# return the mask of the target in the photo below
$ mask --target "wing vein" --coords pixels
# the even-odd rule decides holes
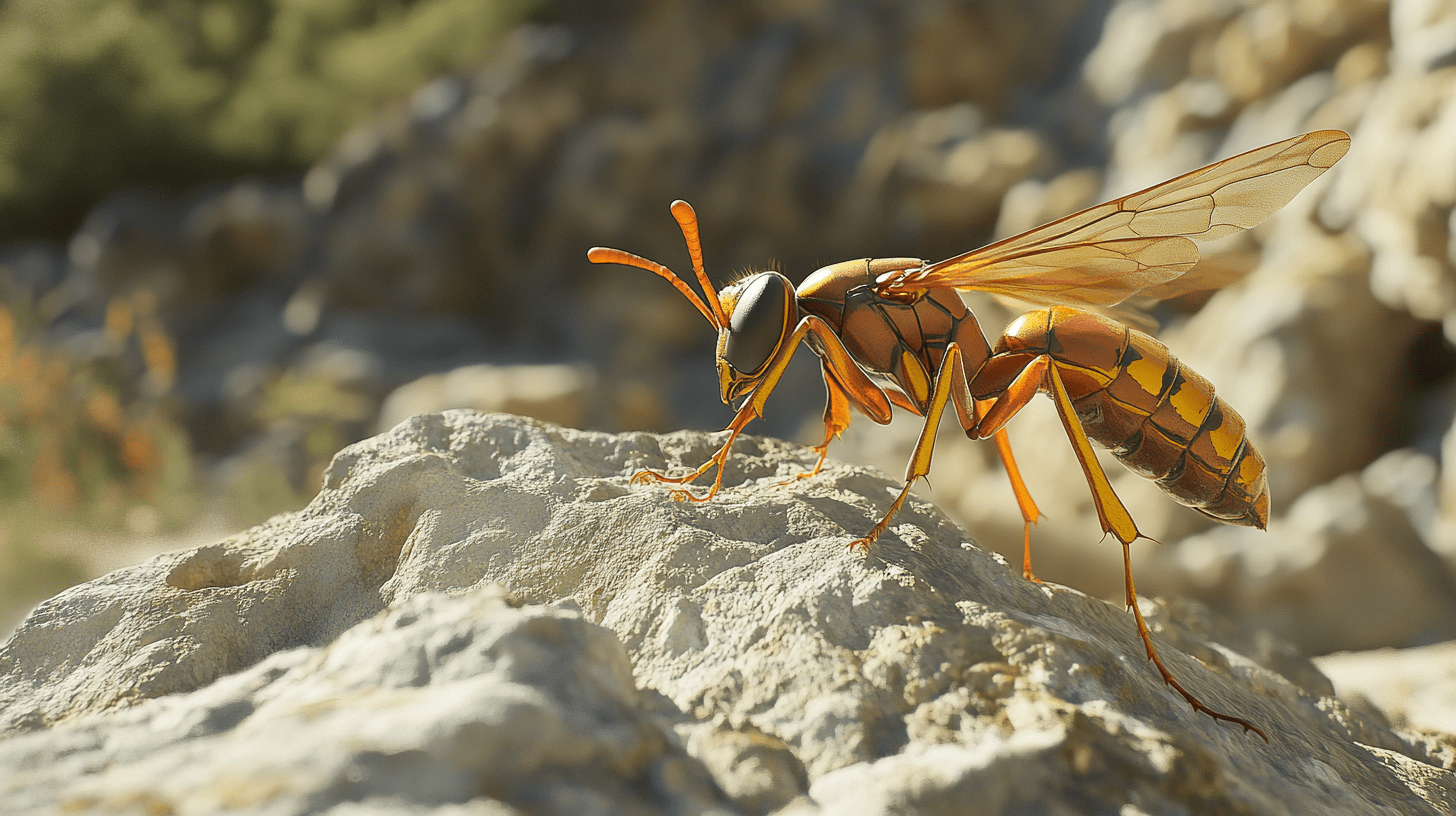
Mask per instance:
[[[1349,147],[1349,136],[1339,130],[1309,133],[1240,154],[1138,192],[1083,210],[1032,230],[924,267],[889,274],[878,282],[880,294],[889,295],[943,287],[990,292],[1043,305],[1112,305],[1157,285],[1164,297],[1224,283],[1214,275],[1206,285],[1194,276],[1171,287],[1166,285],[1193,269],[1200,257],[1196,241],[1212,241],[1253,227],[1280,208],[1343,156]]]

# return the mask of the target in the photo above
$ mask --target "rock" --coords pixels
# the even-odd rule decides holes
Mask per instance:
[[[468,408],[488,413],[501,412],[527,416],[570,427],[582,427],[587,419],[595,385],[595,377],[589,366],[527,365],[501,366],[477,364],[459,368],[440,374],[431,374],[399,387],[386,398],[379,410],[379,432],[385,431],[414,415],[435,412],[450,408]]]
[[[1385,648],[1363,652],[1344,652],[1317,657],[1315,662],[1321,671],[1331,679],[1339,696],[1353,704],[1372,704],[1388,715],[1399,727],[1456,733],[1456,641],[1406,649]]]
[[[1264,225],[1237,240],[1207,248],[1202,264],[1225,268],[1238,283],[1212,295],[1160,307],[1161,337],[1182,360],[1209,379],[1248,422],[1249,436],[1268,460],[1274,517],[1283,517],[1303,495],[1409,445],[1431,455],[1452,423],[1451,350],[1431,325],[1452,313],[1450,214],[1456,195],[1450,150],[1452,72],[1434,69],[1450,13],[1441,3],[1245,4],[1189,5],[1172,1],[1113,3],[1094,44],[1078,64],[1088,100],[1067,92],[1057,100],[1101,110],[1107,157],[1087,160],[1099,170],[1036,170],[1001,199],[998,235],[1013,234],[1084,205],[1122,195],[1212,160],[1317,127],[1345,127],[1354,134],[1351,154]],[[1076,580],[1089,591],[1113,599],[1121,590],[1118,574],[1098,567],[1096,510],[1055,415],[1040,399],[1008,426],[1022,472],[1046,515],[1033,538],[1038,574],[1056,580]],[[953,427],[944,428],[926,498],[932,498],[988,545],[1014,558],[1021,550],[1021,522],[1001,468],[989,446],[968,446]],[[1259,535],[1209,531],[1209,520],[1178,505],[1109,458],[1103,459],[1114,485],[1145,533],[1171,545],[1195,534],[1246,541],[1251,551],[1262,548]],[[885,430],[855,426],[834,455],[900,473],[921,425],[909,417]],[[1415,557],[1389,574],[1421,575],[1433,567],[1425,550],[1454,551],[1447,526],[1418,530],[1424,546],[1380,548],[1390,558]],[[1199,557],[1161,557],[1152,565],[1178,587],[1194,587],[1209,579],[1188,569]],[[1281,597],[1290,620],[1319,621],[1318,611],[1299,607],[1317,594]],[[1260,611],[1209,589],[1197,596],[1236,616]],[[977,302],[975,308],[992,340],[1010,316]],[[1319,648],[1368,648],[1370,631],[1328,626],[1322,637],[1361,630],[1364,643],[1323,641]],[[1421,639],[1391,611],[1392,643]],[[1044,145],[1063,147],[1059,168],[1081,153],[1039,130]],[[1443,603],[1410,612],[1413,619],[1445,614]],[[800,441],[816,439],[813,419],[806,419]],[[1222,565],[1237,570],[1254,565],[1237,558]],[[1456,502],[1447,500],[1442,514],[1456,519]],[[1236,578],[1258,586],[1264,578],[1253,573]],[[1412,528],[1403,522],[1390,535],[1403,538]],[[1405,600],[1431,600],[1424,590]]]
[[[328,449],[441,401],[373,416],[394,388],[467,365],[521,361],[592,368],[597,381],[589,409],[546,416],[603,430],[722,427],[712,367],[712,335],[678,294],[648,272],[587,264],[587,246],[620,246],[683,271],[689,262],[666,203],[684,197],[698,206],[708,274],[720,284],[736,271],[774,265],[798,281],[820,264],[863,256],[913,254],[935,260],[1298,131],[1338,126],[1354,133],[1350,155],[1258,230],[1207,252],[1204,263],[1245,278],[1212,298],[1186,298],[1158,309],[1165,340],[1240,410],[1269,462],[1276,520],[1299,498],[1402,448],[1433,455],[1456,416],[1456,328],[1456,258],[1450,3],[1432,0],[1191,4],[1178,0],[752,4],[742,8],[569,0],[548,23],[522,26],[479,69],[440,77],[347,136],[299,180],[240,181],[178,203],[125,195],[98,207],[72,241],[68,255],[6,253],[0,278],[15,277],[58,344],[97,336],[107,299],[146,287],[175,342],[177,371],[171,391],[198,451],[224,469],[261,450],[281,453],[299,478],[321,469]],[[1121,593],[1120,573],[1103,552],[1090,498],[1055,417],[1040,399],[1010,427],[1024,474],[1047,515],[1036,536],[1038,572],[1108,598]],[[1018,558],[1022,525],[994,455],[947,427],[927,494],[988,546]],[[287,419],[280,428],[262,407],[272,384],[297,380],[333,383],[372,414],[320,429]],[[808,359],[796,361],[754,432],[818,442],[822,388]],[[1170,545],[1204,532],[1209,522],[1109,460],[1114,485],[1146,532]],[[905,417],[885,432],[859,420],[834,455],[900,473],[920,424]],[[1440,523],[1416,532],[1456,564],[1456,500],[1443,500]],[[1314,595],[1279,598],[1280,615],[1314,620]],[[1011,315],[976,305],[993,340]],[[1181,556],[1153,561],[1154,574],[1204,562]],[[1205,575],[1168,575],[1169,586],[1201,586]],[[1198,593],[1225,613],[1245,614],[1218,594]],[[1366,632],[1360,642],[1320,641],[1322,649],[1372,646]],[[1420,560],[1390,574],[1424,571]]]
[[[307,813],[337,805],[395,811],[405,805],[442,813],[478,797],[545,813],[702,811],[720,799],[710,780],[645,710],[622,645],[611,633],[568,608],[511,608],[499,588],[489,587],[458,597],[422,592],[318,645],[283,651],[195,691],[163,697],[110,714],[76,717],[55,728],[0,741],[7,767],[25,770],[4,782],[6,809],[13,812],[50,810],[115,813],[162,809],[182,813],[235,812]]]
[[[887,506],[894,483],[865,469],[830,463],[817,478],[776,485],[814,460],[810,450],[752,436],[738,441],[721,493],[712,503],[675,503],[664,489],[629,485],[638,468],[681,470],[711,454],[717,439],[698,433],[609,435],[569,430],[515,417],[453,411],[417,417],[337,455],[311,505],[214,545],[157,558],[66,591],[41,606],[0,650],[0,766],[24,770],[4,781],[4,801],[33,809],[315,812],[337,807],[450,812],[499,806],[542,812],[889,812],[954,813],[1176,811],[1271,813],[1447,813],[1456,802],[1456,737],[1395,731],[1376,714],[1338,702],[1324,677],[1286,648],[1248,648],[1256,640],[1187,605],[1142,600],[1165,662],[1208,704],[1248,716],[1270,731],[1270,744],[1190,710],[1148,666],[1127,612],[1070,588],[1026,582],[1000,558],[981,551],[936,509],[913,499],[867,556],[845,547]]]
[[[9,308],[33,309],[41,295],[54,292],[64,279],[67,266],[66,261],[55,248],[41,244],[25,244],[6,248],[0,252],[0,295]]]
[[[317,227],[308,219],[296,184],[270,184],[244,179],[219,192],[200,195],[184,205],[141,194],[119,194],[93,210],[68,246],[72,290],[85,290],[89,300],[103,302],[106,297],[145,288],[158,298],[163,315],[171,322],[191,316],[249,288],[286,274],[298,258],[307,232]]]

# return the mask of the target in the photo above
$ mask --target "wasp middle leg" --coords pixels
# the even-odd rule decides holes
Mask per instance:
[[[851,420],[850,407],[850,399],[844,386],[840,385],[829,366],[825,365],[821,370],[826,387],[826,404],[823,418],[825,433],[822,443],[811,448],[820,455],[811,470],[798,473],[794,476],[778,483],[778,487],[792,484],[798,480],[813,477],[820,472],[826,460],[829,446],[833,440],[841,436],[844,431],[848,429]]]
[[[849,546],[866,550],[887,528],[892,518],[904,504],[915,481],[929,474],[937,428],[947,405],[954,398],[958,412],[964,417],[969,410],[973,415],[975,410],[964,371],[961,349],[955,342],[947,346],[934,379],[934,387],[924,414],[926,420],[907,467],[904,485],[889,509],[881,519],[865,536],[850,542]]]

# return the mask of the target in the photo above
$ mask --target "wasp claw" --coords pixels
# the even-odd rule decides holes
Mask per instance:
[[[816,471],[798,473],[798,474],[784,481],[777,482],[775,486],[787,486],[795,484],[798,481],[803,479],[810,478],[816,474]]]

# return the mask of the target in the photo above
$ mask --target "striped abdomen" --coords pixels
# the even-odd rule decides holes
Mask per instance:
[[[1150,336],[1103,317],[1062,306],[1023,314],[1003,334],[977,383],[996,386],[1003,365],[1008,373],[1021,370],[1034,358],[1045,354],[1053,359],[1088,437],[1111,450],[1129,469],[1152,480],[1178,501],[1223,522],[1265,528],[1269,503],[1264,461],[1246,437],[1244,420],[1216,394],[1213,385],[1177,360],[1168,348]],[[988,394],[976,393],[977,399],[996,395],[995,387]]]

